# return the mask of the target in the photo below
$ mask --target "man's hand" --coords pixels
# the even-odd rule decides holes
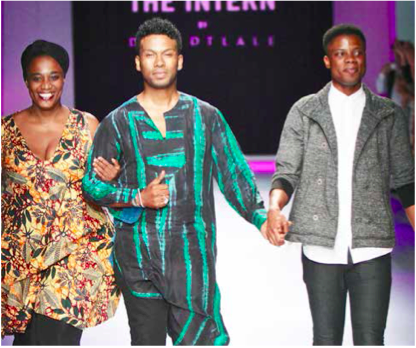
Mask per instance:
[[[267,233],[268,226],[267,219],[262,225],[260,231],[263,237],[267,240],[268,240]]]
[[[162,208],[168,204],[169,200],[169,192],[168,185],[161,183],[165,175],[165,171],[162,171],[146,188],[141,191],[141,197],[143,206],[147,208],[158,209]]]
[[[99,157],[94,159],[93,164],[94,171],[102,181],[111,181],[117,178],[120,173],[120,165],[118,161],[116,159],[112,158],[111,160],[113,164],[110,164],[108,161],[101,157]]]
[[[280,209],[270,209],[268,212],[267,226],[266,237],[270,243],[276,246],[280,246],[285,243],[284,238],[289,230],[289,226],[293,224],[285,218]]]

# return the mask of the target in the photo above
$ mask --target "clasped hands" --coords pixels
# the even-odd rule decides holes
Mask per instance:
[[[285,243],[284,238],[288,232],[289,228],[292,224],[292,222],[287,220],[286,218],[279,209],[269,209],[266,222],[261,226],[261,232],[262,236],[266,239],[272,244],[276,246],[280,246]]]

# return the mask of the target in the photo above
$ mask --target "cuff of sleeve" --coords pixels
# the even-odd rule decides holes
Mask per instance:
[[[288,196],[289,198],[289,200],[292,195],[294,191],[294,190],[290,182],[285,179],[281,178],[280,178],[273,181],[272,184],[271,190],[276,189],[282,189]]]
[[[118,203],[127,203],[125,204],[131,203],[137,194],[138,189],[124,188],[123,188],[118,197],[117,202]]]
[[[401,187],[396,190],[397,193],[404,209],[405,209],[415,204],[415,187],[414,183],[412,183]]]
[[[252,216],[252,222],[260,231],[261,227],[267,219],[267,213],[265,209],[259,209],[255,211]]]
[[[143,208],[135,207],[127,207],[129,208],[115,209],[109,208],[110,212],[113,216],[116,219],[128,224],[132,224],[136,223],[139,219],[143,210]]]

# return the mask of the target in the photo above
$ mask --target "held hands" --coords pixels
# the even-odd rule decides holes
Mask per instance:
[[[279,209],[269,209],[268,214],[267,221],[262,225],[261,229],[261,233],[265,239],[266,239],[272,244],[276,246],[280,246],[285,243],[284,238],[286,234],[287,234],[289,230],[289,226],[291,226],[293,222],[288,221]]]
[[[111,160],[113,164],[110,164],[108,161],[101,157],[99,157],[94,159],[93,164],[94,171],[102,181],[111,181],[117,178],[120,173],[120,165],[118,161],[116,159],[112,158]]]
[[[161,183],[165,176],[165,171],[163,170],[146,188],[141,191],[141,198],[143,206],[147,208],[158,209],[162,208],[168,204],[169,200],[169,194],[168,185]]]

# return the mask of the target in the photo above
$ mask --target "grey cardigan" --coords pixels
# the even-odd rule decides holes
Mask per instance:
[[[276,169],[272,181],[272,188],[282,188],[282,185],[296,190],[290,219],[294,223],[285,240],[307,244],[334,247],[338,221],[337,152],[337,138],[328,102],[330,83],[319,92],[302,98],[290,110],[284,125],[276,158]],[[397,188],[414,183],[414,163],[409,143],[406,119],[401,109],[390,100],[377,96],[365,86],[366,102],[356,142],[353,167],[352,220],[352,248],[367,247],[393,247],[395,243],[395,235],[390,200],[390,187]]]

